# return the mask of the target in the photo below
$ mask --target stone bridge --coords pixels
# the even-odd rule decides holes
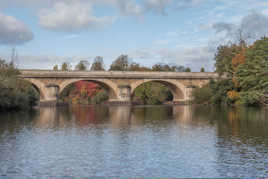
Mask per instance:
[[[57,101],[59,94],[69,85],[76,82],[81,81],[92,81],[101,84],[106,87],[109,92],[109,102],[114,103],[131,103],[131,99],[133,95],[135,89],[142,84],[153,81],[162,83],[168,87],[171,91],[173,95],[173,103],[188,103],[191,99],[191,93],[193,88],[197,86],[201,87],[203,85],[209,82],[210,79],[214,79],[218,77],[216,73],[200,72],[147,72],[103,71],[62,71],[40,70],[21,70],[21,77],[28,81],[32,83],[35,88],[39,91],[40,95],[40,101],[43,102]]]

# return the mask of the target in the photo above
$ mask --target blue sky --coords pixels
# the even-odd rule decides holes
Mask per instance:
[[[64,61],[70,62],[73,66],[82,59],[86,59],[92,62],[95,56],[103,56],[107,68],[120,54],[128,54],[132,60],[146,66],[150,66],[159,62],[188,66],[195,71],[199,71],[201,67],[205,67],[207,71],[213,71],[213,58],[216,46],[221,43],[227,43],[235,40],[238,29],[242,29],[244,36],[250,35],[249,42],[268,34],[268,1],[264,0],[45,0],[8,0],[0,3],[0,56],[6,59],[10,58],[11,49],[15,47],[19,53],[19,68],[28,68],[51,69],[54,64],[60,64]]]

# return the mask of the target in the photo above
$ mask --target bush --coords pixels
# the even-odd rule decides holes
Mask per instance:
[[[39,94],[38,93],[31,84],[25,81],[21,80],[13,79],[9,79],[9,80],[4,82],[0,82],[0,109],[1,111],[10,110],[17,110],[28,109],[36,105],[39,98]]]
[[[103,90],[99,92],[94,96],[90,99],[89,97],[90,101],[90,103],[93,104],[100,104],[105,101],[107,101],[109,97],[108,98],[108,93],[105,91]]]
[[[213,96],[213,93],[211,88],[209,84],[203,87],[194,89],[193,91],[193,95],[194,101],[196,104],[207,104],[211,103],[211,100]]]
[[[158,105],[162,104],[167,101],[171,101],[173,100],[173,96],[171,92],[168,87],[158,82],[149,82],[145,83],[136,88],[134,92],[134,102],[135,100],[142,104],[149,105]]]
[[[20,79],[18,79],[19,72],[14,66],[12,63],[7,63],[3,60],[0,59],[0,111],[13,110],[17,110],[28,109],[36,105],[39,98],[39,95],[35,88],[28,82]]]

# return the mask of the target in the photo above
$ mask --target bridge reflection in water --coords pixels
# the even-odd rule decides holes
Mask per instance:
[[[67,175],[71,178],[106,178],[121,178],[115,176],[122,176],[122,178],[145,178],[145,176],[174,178],[178,176],[189,178],[197,177],[232,178],[237,177],[264,178],[268,176],[268,125],[268,110],[249,108],[226,108],[182,106],[72,106],[70,107],[48,108],[39,108],[37,112],[25,113],[13,113],[1,114],[0,127],[0,175],[13,176],[9,178],[21,178],[22,175],[37,178],[63,178]],[[16,177],[18,173],[20,177]]]
[[[41,128],[58,128],[71,126],[75,125],[77,126],[84,127],[92,125],[104,124],[105,123],[109,125],[114,128],[119,128],[133,126],[141,126],[147,123],[155,121],[167,120],[171,120],[175,123],[184,123],[191,122],[192,116],[192,107],[184,105],[182,106],[151,106],[147,107],[141,106],[134,107],[128,106],[107,106],[103,107],[97,106],[78,106],[64,107],[49,107],[47,108],[43,107],[38,110],[39,114],[35,118],[35,126]]]

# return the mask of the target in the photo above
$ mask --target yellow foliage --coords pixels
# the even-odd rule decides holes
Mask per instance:
[[[232,65],[234,70],[238,69],[237,68],[240,64],[244,64],[245,62],[246,57],[245,59],[246,48],[242,48],[241,52],[235,56],[232,60]]]
[[[81,96],[83,97],[87,96],[87,90],[85,85],[83,85],[80,92]]]
[[[232,100],[235,100],[239,98],[239,95],[237,91],[233,90],[231,92],[230,90],[227,94],[228,98]]]
[[[232,80],[233,84],[234,82],[235,87],[239,87],[239,83],[235,77],[233,77]]]

